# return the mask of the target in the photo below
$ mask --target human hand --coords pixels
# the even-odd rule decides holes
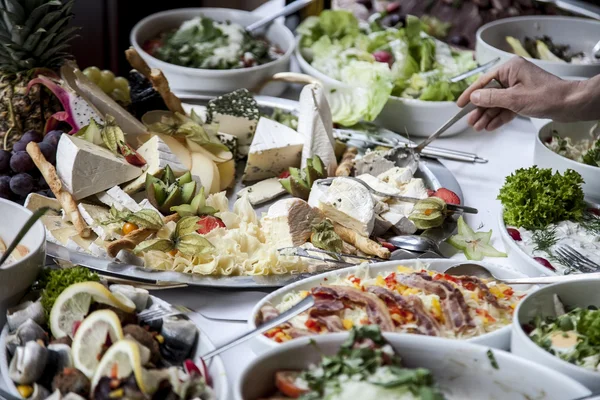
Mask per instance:
[[[518,114],[530,117],[548,118],[564,122],[572,121],[577,119],[576,113],[568,106],[575,103],[570,100],[577,97],[580,81],[565,81],[549,73],[520,57],[514,57],[496,69],[488,72],[483,75],[462,94],[457,101],[458,107],[463,107],[470,101],[479,108],[469,114],[468,121],[478,132],[484,129],[489,131],[494,130],[511,121]],[[503,85],[503,89],[491,89],[483,88],[494,78]]]

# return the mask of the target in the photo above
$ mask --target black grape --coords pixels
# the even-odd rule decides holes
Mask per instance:
[[[35,165],[33,161],[29,155],[26,151],[16,151],[12,156],[10,162],[10,166],[13,171],[18,173],[23,172],[27,172],[35,169]]]
[[[44,137],[43,142],[46,143],[53,145],[55,147],[57,147],[59,141],[61,136],[64,132],[59,130],[55,130],[48,132]]]
[[[38,144],[40,150],[48,162],[49,162],[54,165],[56,161],[56,147],[48,143],[44,142]]]
[[[11,178],[10,183],[10,188],[12,192],[20,196],[26,196],[33,191],[34,185],[35,183],[33,178],[29,174],[23,173],[18,173]]]
[[[38,180],[38,187],[43,190],[44,189],[48,189],[48,185],[44,177],[42,176],[40,176]]]
[[[10,188],[10,184],[11,178],[10,176],[0,176],[0,198],[6,199],[10,200],[12,196],[12,192]]]
[[[0,150],[0,173],[2,173],[9,172],[11,153],[5,150]]]
[[[35,131],[31,130],[24,133],[20,140],[21,141],[25,143],[34,142],[38,143],[42,141],[43,140],[43,136],[39,133]]]
[[[24,142],[22,139],[14,143],[13,148],[13,152],[25,151],[27,146],[28,142]]]

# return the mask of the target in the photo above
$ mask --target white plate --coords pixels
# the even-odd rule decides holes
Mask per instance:
[[[425,101],[391,96],[378,117],[376,122],[388,129],[403,134],[407,133],[411,136],[428,137],[447,121],[460,111],[459,107],[452,101]],[[299,44],[297,46],[295,55],[303,72],[318,79],[329,89],[345,85],[343,83],[328,76],[317,70],[305,59],[301,53]],[[447,130],[441,137],[453,136],[465,130],[468,126],[467,119],[463,118]]]
[[[227,399],[229,395],[229,385],[225,368],[222,360],[218,355],[207,362],[209,373],[213,381],[213,387],[217,399]],[[8,334],[8,326],[5,325],[0,335],[0,375],[4,381],[4,384],[10,393],[19,398],[21,397],[13,381],[9,378],[8,373],[9,362],[8,357],[8,352],[6,346],[6,342]],[[206,334],[199,329],[199,335],[196,348],[193,357],[194,362],[199,360],[200,356],[215,349],[215,347]],[[170,307],[169,303],[155,296],[150,296],[152,304],[158,304],[164,306]]]
[[[585,387],[572,379],[547,367],[515,356],[500,350],[493,350],[493,355],[498,365],[497,369],[493,367],[488,355],[489,347],[461,341],[455,341],[418,335],[394,334],[384,333],[385,337],[399,354],[404,366],[411,368],[429,368],[447,400],[523,400],[527,399],[550,400],[566,400],[578,398],[591,393]],[[259,357],[246,367],[235,387],[235,400],[254,400],[265,397],[274,391],[273,379],[276,371],[283,370],[300,370],[320,361],[323,354],[334,355],[348,336],[347,332],[328,335],[302,338],[284,344]]]
[[[318,275],[287,286],[272,293],[264,298],[254,307],[248,323],[250,329],[256,328],[256,321],[261,308],[267,303],[275,305],[280,303],[286,294],[302,290],[309,290],[321,284],[325,284],[334,276],[341,275],[345,276],[354,273],[361,266],[357,266]],[[373,264],[369,267],[369,272],[372,277],[382,273],[394,273],[399,265],[410,267],[416,269],[420,269],[427,264],[429,270],[442,272],[462,261],[446,259],[423,259],[421,260],[408,260],[384,262]],[[500,349],[509,349],[511,325],[508,325],[492,332],[465,341]],[[511,278],[526,277],[521,272],[505,267],[487,263],[480,263],[500,278]],[[254,352],[258,354],[262,353],[269,349],[276,348],[281,345],[261,334],[250,342]],[[514,285],[515,289],[522,291],[528,291],[532,287],[527,285]],[[310,336],[314,339],[320,335]]]

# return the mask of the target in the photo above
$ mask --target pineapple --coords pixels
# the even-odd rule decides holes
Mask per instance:
[[[75,0],[69,0],[64,3],[60,0],[0,0],[0,147],[10,151],[13,144],[20,139],[24,132],[31,130],[43,132],[46,121],[51,115],[62,109],[59,101],[39,85],[34,86],[27,93],[27,84],[34,75],[42,69],[46,75],[57,74],[60,65],[71,56],[66,50],[77,29],[68,25],[73,16],[71,10]]]

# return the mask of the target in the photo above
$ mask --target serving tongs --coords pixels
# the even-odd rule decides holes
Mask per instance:
[[[422,199],[387,193],[381,192],[373,188],[369,185],[363,181],[357,178],[348,176],[342,177],[335,177],[318,180],[314,183],[321,185],[328,186],[332,184],[335,179],[349,179],[354,181],[362,185],[372,193],[378,196],[398,199],[398,200],[411,203],[416,203],[422,200]],[[473,214],[477,214],[478,210],[471,207],[452,204],[447,204],[447,209],[451,211],[456,211]]]
[[[343,260],[343,258],[350,258],[362,260],[369,262],[377,262],[382,261],[377,258],[354,255],[354,254],[339,253],[331,251],[313,248],[312,249],[308,249],[301,247],[285,247],[277,250],[284,256],[294,256],[338,264],[347,265],[358,265],[357,263],[353,263]],[[311,252],[328,255],[332,259],[328,259],[310,254]]]

